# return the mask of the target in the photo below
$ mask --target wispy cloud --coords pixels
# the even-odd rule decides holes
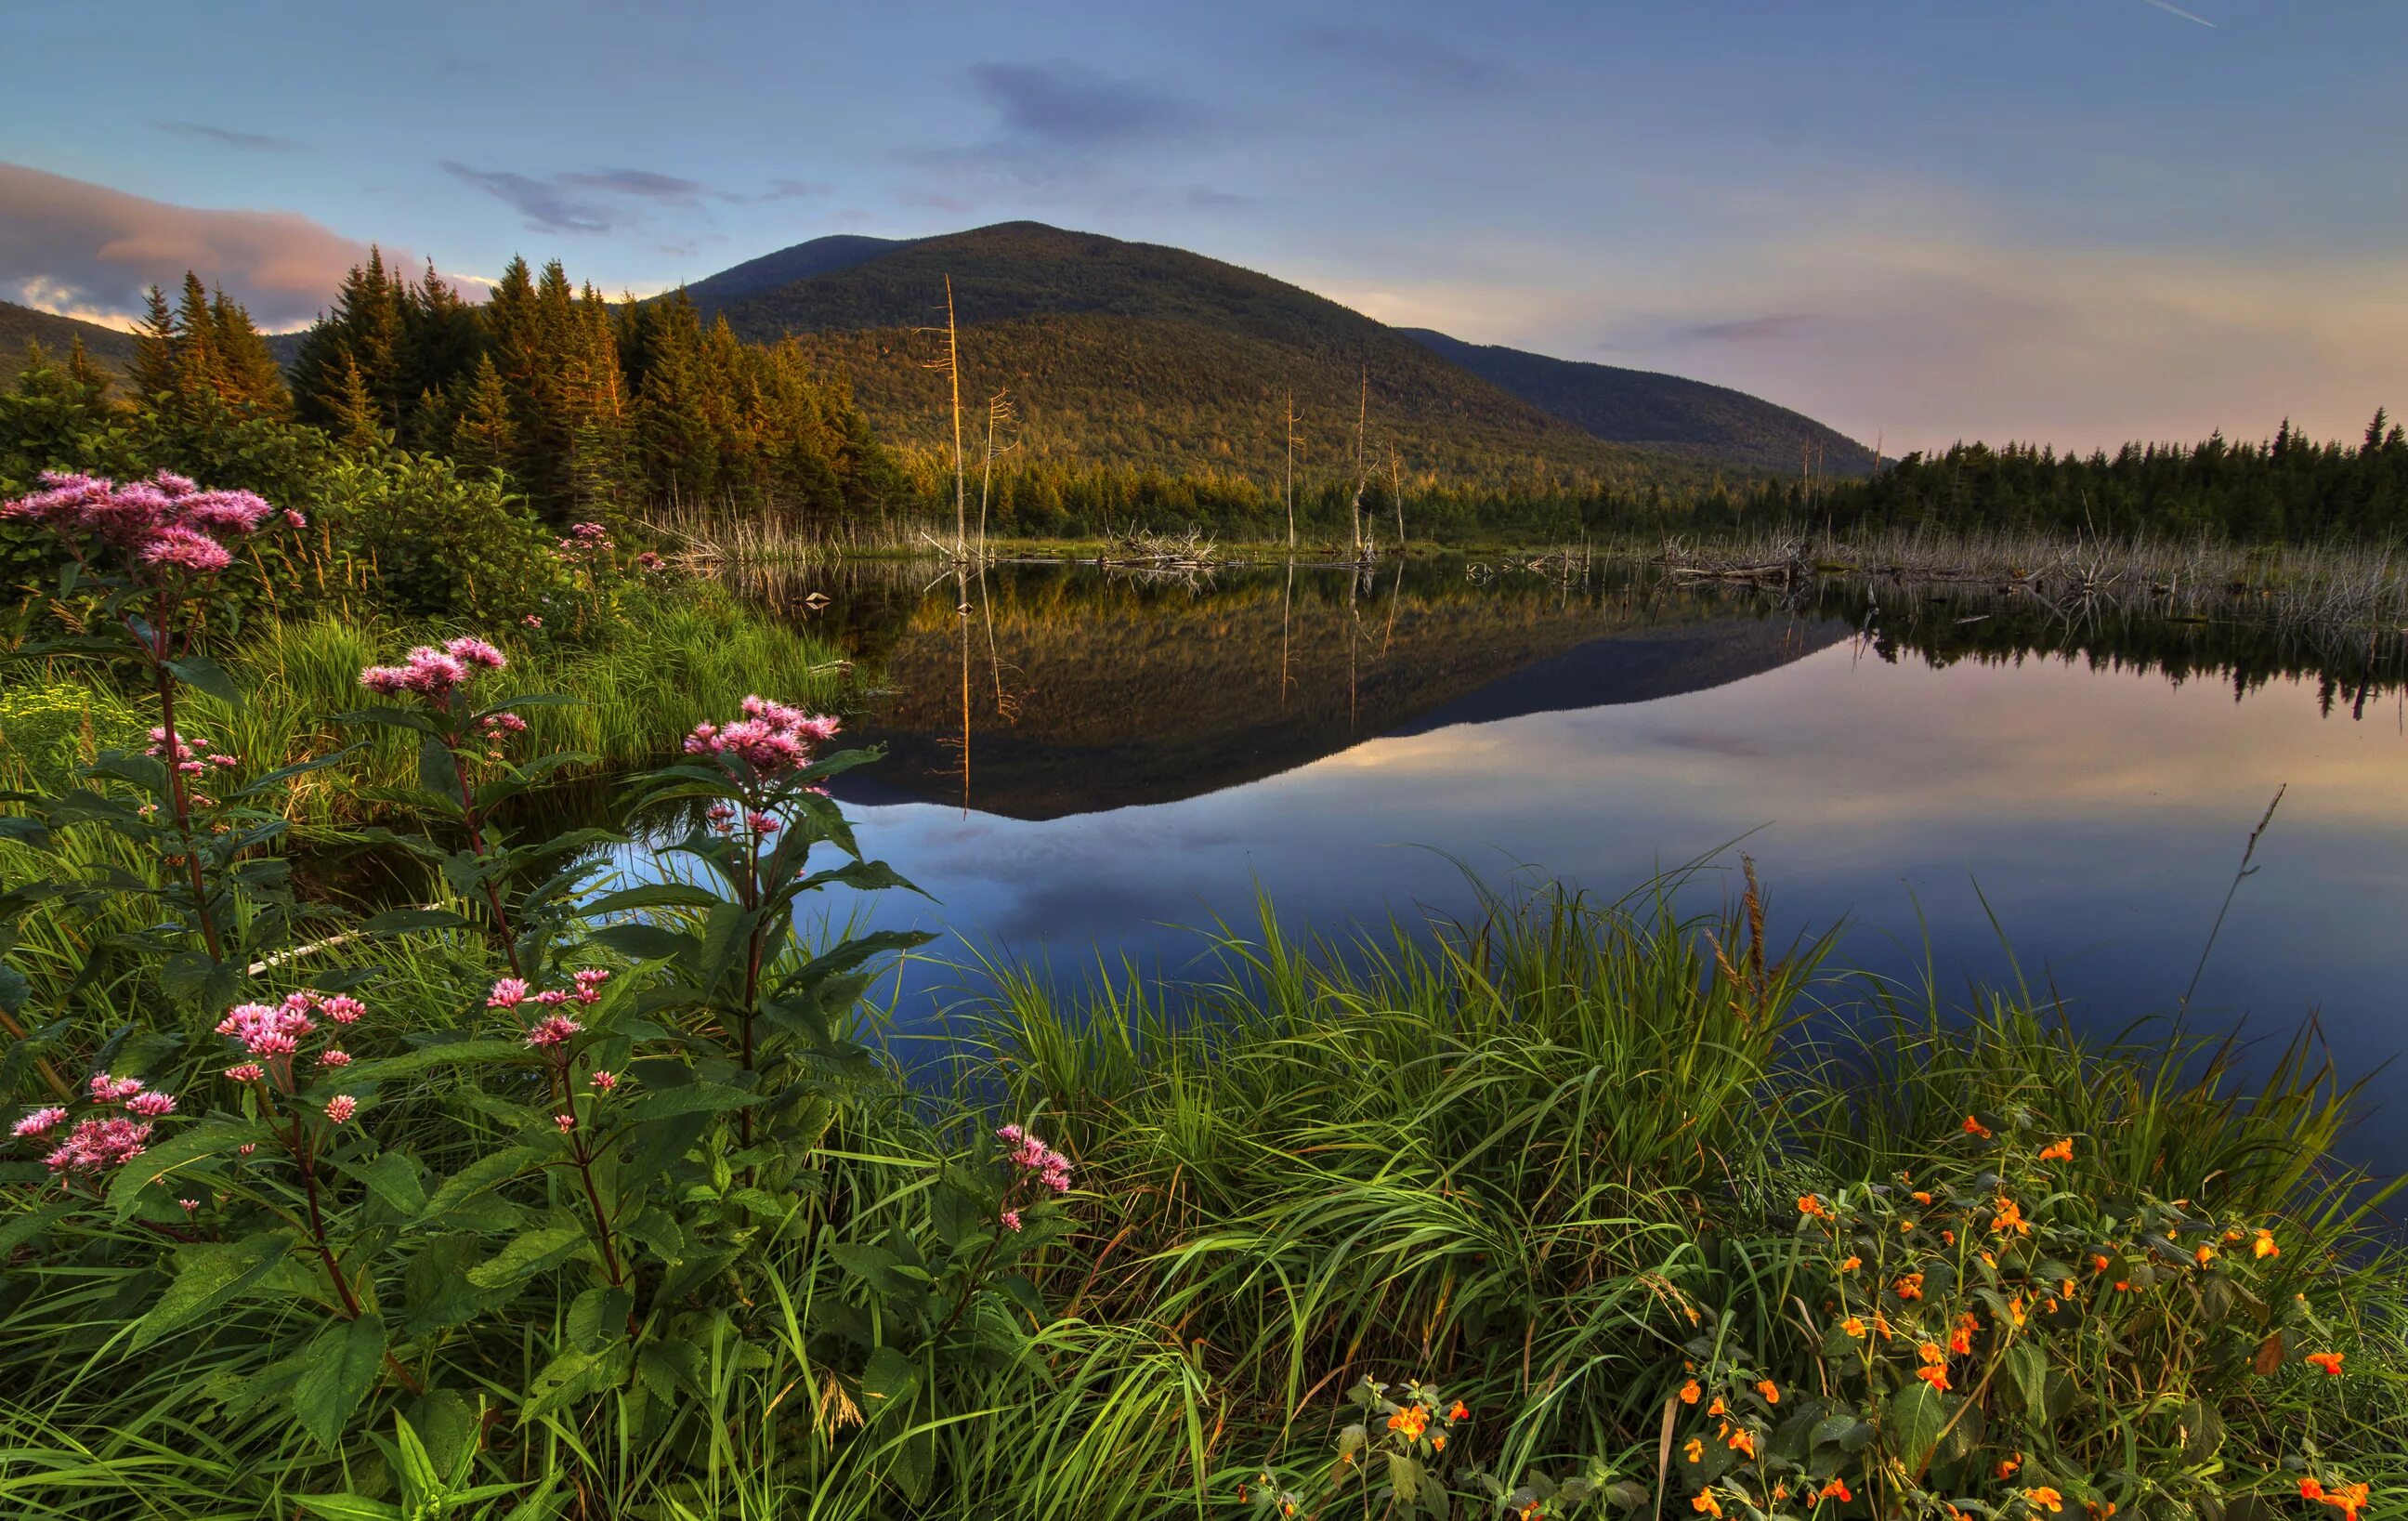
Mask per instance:
[[[450,175],[497,198],[522,214],[529,230],[574,234],[603,234],[635,218],[615,218],[608,208],[590,199],[573,195],[558,178],[541,180],[514,171],[476,169],[449,159],[439,165]]]
[[[1744,343],[1782,340],[1795,336],[1812,321],[1806,316],[1791,313],[1777,313],[1689,323],[1676,329],[1677,337],[1696,341],[1713,343]]]
[[[622,230],[646,221],[645,207],[700,212],[708,203],[740,204],[824,194],[826,185],[787,178],[773,179],[763,191],[751,193],[719,188],[687,178],[624,166],[571,170],[538,177],[510,170],[483,170],[446,160],[439,165],[454,178],[495,196],[525,217],[528,228],[544,233],[600,234]]]
[[[172,135],[251,151],[277,153],[294,153],[309,151],[305,145],[283,137],[233,129],[196,122],[161,120],[151,124],[159,130]]]
[[[969,70],[971,84],[996,112],[1000,137],[1016,143],[1039,148],[1084,150],[1124,144],[1159,136],[1196,124],[1200,113],[1182,98],[1103,75],[1073,63],[1056,62],[1042,64],[979,64]]]
[[[2143,3],[2160,10],[2209,29],[2214,29],[2215,23],[2171,3],[2167,0],[2143,0]]]
[[[366,258],[369,248],[295,213],[245,209],[206,209],[173,205],[19,165],[0,164],[0,289],[44,309],[117,324],[141,309],[143,293],[150,284],[174,287],[190,268],[245,305],[264,326],[279,329],[307,323],[322,309],[351,265]],[[416,262],[406,251],[387,248],[387,260],[406,266]]]
[[[1377,74],[1420,90],[1462,93],[1484,93],[1512,83],[1514,72],[1495,62],[1482,59],[1436,38],[1413,32],[1358,26],[1324,26],[1304,29],[1296,36],[1298,46],[1358,74]]]

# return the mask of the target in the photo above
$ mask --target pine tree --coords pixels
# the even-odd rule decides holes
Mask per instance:
[[[69,380],[87,399],[90,404],[97,405],[107,400],[109,390],[108,375],[91,359],[80,337],[78,334],[72,340],[66,365],[66,371]]]
[[[335,402],[333,422],[328,431],[337,447],[350,453],[363,457],[374,455],[384,446],[379,427],[380,409],[358,365],[346,354],[343,359],[341,389]]]
[[[214,293],[210,309],[211,344],[217,358],[222,396],[228,401],[269,416],[283,416],[290,411],[290,398],[280,367],[244,308],[229,299],[221,289]]]
[[[450,455],[463,471],[512,470],[517,448],[517,437],[502,376],[489,355],[480,355],[470,381],[465,387],[450,438]]]
[[[215,340],[215,326],[208,293],[196,273],[188,270],[175,323],[175,392],[177,408],[188,414],[212,402],[224,400],[228,386]]]
[[[176,322],[163,290],[155,284],[148,291],[145,318],[136,334],[134,354],[129,366],[129,383],[136,398],[145,405],[154,404],[159,396],[175,392],[178,383]]]

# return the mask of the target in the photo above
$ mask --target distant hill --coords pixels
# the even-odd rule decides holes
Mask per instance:
[[[12,380],[22,368],[29,343],[37,341],[55,356],[64,356],[77,337],[81,337],[88,354],[113,376],[122,375],[134,355],[134,339],[130,334],[80,320],[50,314],[14,303],[0,300],[0,381]]]
[[[1794,473],[1801,467],[1801,445],[1820,450],[1819,468],[1832,476],[1870,475],[1875,462],[1871,450],[1809,417],[1740,391],[1666,374],[1558,359],[1498,346],[1474,345],[1428,329],[1402,329],[1405,334],[1469,371],[1601,438],[1641,448]]]
[[[742,297],[845,268],[908,245],[911,240],[841,234],[823,237],[737,265],[688,286],[688,294],[707,314]]]
[[[824,238],[712,277],[688,293],[749,340],[795,337],[822,363],[843,372],[884,438],[929,448],[951,442],[946,377],[926,366],[942,340],[920,329],[942,325],[944,280],[951,278],[961,331],[963,394],[975,425],[991,393],[1009,388],[1024,423],[1025,450],[1038,459],[1238,474],[1275,483],[1285,466],[1281,409],[1291,390],[1300,415],[1299,483],[1352,474],[1360,385],[1368,378],[1369,449],[1377,458],[1393,440],[1407,471],[1496,484],[1584,478],[1626,486],[1702,484],[1714,473],[1709,464],[1606,441],[1513,395],[1385,325],[1300,288],[1192,252],[1020,222],[873,249]],[[718,293],[752,285],[786,258],[819,272],[728,298]]]

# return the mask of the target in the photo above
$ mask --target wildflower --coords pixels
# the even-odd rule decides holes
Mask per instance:
[[[606,1094],[614,1090],[619,1080],[611,1071],[597,1069],[589,1078],[590,1084],[597,1091]]]
[[[1852,1254],[1842,1262],[1841,1266],[1842,1271],[1854,1272],[1861,1267],[1861,1257]]]
[[[2054,1487],[2041,1486],[2021,1491],[2025,1498],[2035,1509],[2044,1509],[2053,1514],[2060,1513],[2062,1509],[2062,1496]]]
[[[1777,1385],[1769,1379],[1759,1381],[1756,1386],[1761,1397],[1770,1404],[1777,1405],[1780,1401],[1780,1394]]]
[[[2023,1459],[2021,1453],[2016,1453],[1998,1462],[1994,1467],[1995,1477],[2002,1481],[2011,1478],[2021,1468]]]
[[[161,1117],[173,1112],[177,1106],[175,1098],[167,1094],[154,1092],[142,1092],[129,1098],[124,1106],[129,1112],[150,1118]]]
[[[324,1112],[329,1119],[337,1125],[348,1123],[357,1111],[357,1100],[352,1096],[345,1094],[333,1097],[325,1104]]]
[[[1685,1460],[1693,1464],[1701,1462],[1704,1455],[1703,1439],[1694,1436],[1684,1444],[1684,1453]]]
[[[1467,1419],[1470,1413],[1470,1410],[1466,1402],[1458,1399],[1451,1406],[1446,1413],[1445,1419],[1451,1423]]]
[[[2008,1315],[2013,1325],[2019,1328],[2026,1325],[2028,1317],[2027,1302],[2020,1294],[2008,1301]]]
[[[575,1114],[568,1112],[560,1112],[553,1115],[554,1123],[561,1133],[565,1135],[574,1130],[577,1125]]]
[[[1868,1333],[1868,1327],[1860,1317],[1850,1315],[1842,1324],[1842,1328],[1851,1339],[1863,1339]]]
[[[339,1049],[330,1048],[319,1056],[319,1065],[323,1067],[339,1068],[351,1065],[353,1058],[346,1052]]]
[[[2194,1252],[2194,1260],[2199,1267],[2204,1269],[2214,1259],[2217,1255],[2213,1246],[2202,1242]]]
[[[12,1125],[11,1135],[18,1139],[40,1138],[67,1119],[68,1112],[61,1107],[51,1106],[35,1110]]]
[[[2271,1229],[2260,1227],[2256,1229],[2252,1251],[2254,1256],[2259,1259],[2279,1256],[2279,1248],[2275,1242]]]
[[[1693,1510],[1702,1514],[1710,1514],[1721,1521],[1724,1514],[1712,1487],[1708,1486],[1691,1500]]]
[[[1927,1341],[1918,1344],[1917,1355],[1921,1361],[1929,1366],[1944,1366],[1948,1354],[1938,1343]]]
[[[200,1199],[186,1198],[179,1198],[177,1201],[179,1207],[188,1214],[195,1212],[200,1206]]]
[[[45,1166],[64,1177],[97,1173],[124,1165],[145,1150],[153,1126],[150,1124],[118,1116],[86,1118],[76,1125],[63,1143],[45,1157]]]
[[[572,996],[578,1003],[589,1005],[598,1002],[601,997],[601,988],[612,975],[607,969],[586,969],[574,972],[572,979],[576,988]]]
[[[2307,1364],[2319,1368],[2329,1376],[2337,1377],[2342,1373],[2343,1354],[2328,1352],[2307,1354],[2303,1359]]]
[[[1965,1118],[1962,1127],[1963,1133],[1982,1139],[1991,1139],[1993,1132],[1975,1116],[1969,1113]]]
[[[1933,1202],[1933,1197],[1928,1191],[1915,1191],[1910,1196],[1918,1203],[1928,1207]]]
[[[1945,1392],[1952,1386],[1945,1366],[1927,1366],[1917,1370],[1917,1377],[1927,1382],[1936,1392]]]
[[[1854,1497],[1843,1479],[1835,1476],[1822,1486],[1817,1495],[1818,1499],[1836,1499],[1842,1503],[1850,1502]]]
[[[299,1038],[316,1028],[314,1020],[300,1007],[288,1000],[281,1006],[246,1004],[235,1006],[219,1023],[215,1032],[239,1040],[248,1054],[273,1057],[292,1055],[298,1048]]]
[[[523,626],[531,630],[540,630],[543,626],[543,621],[540,616],[531,613],[524,616],[522,621]]]
[[[105,1071],[94,1074],[88,1083],[88,1094],[93,1101],[106,1105],[113,1105],[122,1103],[142,1092],[145,1085],[141,1080],[129,1078],[118,1079]]]
[[[502,1010],[514,1009],[530,996],[531,989],[524,980],[517,978],[505,978],[494,983],[487,1001],[487,1008]]]
[[[2011,1232],[2028,1236],[2030,1229],[2029,1223],[2024,1218],[2018,1202],[2004,1195],[2000,1195],[1995,1201],[1993,1230],[2000,1235]]]
[[[265,1075],[263,1069],[256,1063],[244,1063],[226,1069],[223,1074],[227,1079],[242,1083],[260,1082]]]
[[[1696,1405],[1701,1397],[1701,1389],[1697,1380],[1693,1377],[1685,1382],[1679,1393],[1679,1398],[1684,1404]]]
[[[648,572],[658,572],[666,569],[667,562],[657,552],[650,551],[640,552],[635,558],[634,563],[638,569]]]
[[[1923,1296],[1924,1273],[1914,1272],[1901,1276],[1893,1286],[1901,1300],[1919,1300]]]
[[[748,827],[756,833],[765,834],[776,831],[781,825],[781,821],[772,814],[757,811],[748,811],[744,817]]]
[[[2312,1476],[2305,1476],[2300,1479],[2298,1485],[2300,1498],[2312,1500],[2321,1500],[2326,1493],[2320,1483]]]
[[[1943,1244],[1952,1247],[1956,1244],[1956,1232],[1952,1229],[1943,1229],[1941,1234]]]
[[[2057,1141],[2042,1149],[2037,1157],[2038,1161],[2071,1161],[2072,1157],[2072,1140],[2069,1137]]]
[[[2106,1255],[2093,1254],[2091,1260],[2094,1272],[2105,1272],[2110,1266],[2110,1259]]]
[[[1022,1216],[1018,1211],[1006,1209],[998,1216],[999,1222],[1007,1229],[1016,1233],[1023,1229]]]
[[[2342,1511],[2346,1521],[2355,1521],[2359,1509],[2367,1503],[2371,1497],[2370,1485],[2363,1481],[2336,1489],[2318,1486],[2319,1491],[2315,1498],[2325,1504]]]
[[[499,650],[486,641],[472,638],[464,637],[452,639],[443,647],[446,653],[465,666],[494,670],[505,669],[509,662]]]
[[[688,754],[736,758],[754,772],[770,775],[798,769],[810,762],[812,746],[834,737],[840,727],[838,719],[822,715],[805,715],[799,710],[755,696],[742,700],[743,720],[724,726],[708,723],[696,725],[683,744]]]
[[[1756,1455],[1756,1442],[1753,1433],[1743,1427],[1733,1427],[1726,1438],[1727,1447],[1752,1459]]]
[[[569,1001],[572,996],[568,990],[557,989],[548,989],[536,995],[534,1001],[537,1005],[546,1008],[556,1008]]]
[[[1711,1416],[1722,1416],[1727,1413],[1727,1408],[1724,1399],[1718,1395],[1713,1399],[1708,1408],[1707,1413]]]
[[[351,997],[338,995],[321,1000],[319,1006],[322,1012],[337,1024],[348,1026],[354,1023],[366,1012],[365,1004]]]
[[[1410,1405],[1391,1415],[1386,1423],[1389,1429],[1399,1432],[1409,1440],[1418,1440],[1426,1427],[1428,1416],[1427,1411],[1418,1404]]]
[[[545,1017],[530,1029],[524,1039],[524,1044],[533,1048],[541,1049],[562,1045],[584,1027],[567,1015],[554,1014]]]
[[[1799,1198],[1797,1207],[1802,1216],[1826,1219],[1829,1218],[1829,1212],[1815,1194],[1809,1194]]]

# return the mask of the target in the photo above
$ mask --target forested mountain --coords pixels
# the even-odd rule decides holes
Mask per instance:
[[[840,234],[822,237],[744,262],[687,286],[687,294],[705,313],[712,312],[741,297],[844,268],[908,245],[910,240]]]
[[[55,315],[7,301],[0,301],[0,380],[11,380],[23,367],[29,345],[37,343],[54,358],[64,358],[79,338],[89,360],[105,374],[121,375],[133,357],[135,340],[130,334],[77,319]]]
[[[1810,456],[1815,472],[1836,477],[1868,475],[1875,465],[1871,450],[1811,418],[1742,392],[1668,374],[1558,359],[1499,346],[1474,345],[1428,329],[1401,329],[1406,336],[1526,401],[1605,439],[1651,450],[1789,473],[1803,473]]]
[[[815,363],[844,373],[884,438],[924,448],[951,447],[949,378],[929,363],[940,357],[948,278],[959,323],[963,395],[982,430],[989,396],[1009,391],[1027,459],[1059,466],[1151,467],[1188,476],[1238,476],[1279,489],[1289,463],[1283,410],[1294,395],[1299,483],[1354,478],[1359,410],[1367,415],[1364,452],[1383,479],[1391,448],[1409,481],[1556,490],[1572,485],[1705,487],[1713,466],[1610,444],[1465,371],[1395,330],[1296,286],[1183,251],[1016,222],[900,245],[713,308],[743,337],[764,341],[792,335]]]

